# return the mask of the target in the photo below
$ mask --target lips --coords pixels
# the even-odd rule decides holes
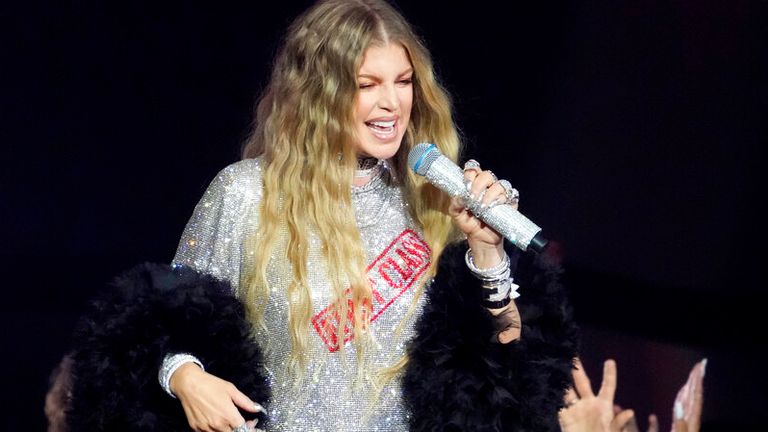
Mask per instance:
[[[395,137],[397,133],[397,118],[392,119],[380,119],[364,122],[373,135],[382,140],[387,140],[391,139]]]
[[[367,123],[370,125],[375,126],[379,128],[389,128],[393,127],[396,121],[396,120],[392,119],[394,120],[384,121],[372,121]]]

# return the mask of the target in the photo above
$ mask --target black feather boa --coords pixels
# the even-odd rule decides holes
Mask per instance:
[[[496,332],[494,318],[480,305],[481,287],[463,263],[466,243],[449,246],[440,258],[438,273],[427,294],[428,299],[409,349],[409,362],[403,377],[403,399],[410,412],[411,431],[557,431],[557,411],[561,408],[564,389],[571,384],[571,365],[577,349],[577,332],[558,280],[560,269],[544,255],[539,256],[510,254],[517,265],[515,276],[522,295],[517,301],[523,324],[521,340],[505,345],[491,341]],[[189,430],[180,402],[166,395],[156,380],[163,356],[169,352],[189,352],[200,358],[208,371],[231,382],[254,400],[268,405],[270,395],[259,348],[252,338],[242,304],[229,294],[231,287],[226,283],[184,268],[145,264],[118,278],[112,289],[102,294],[79,324],[75,337],[72,398],[66,415],[70,431],[123,430],[162,431]]]
[[[243,305],[230,294],[231,287],[227,284],[189,269],[158,265],[146,264],[137,267],[117,279],[111,288],[100,295],[80,322],[75,332],[72,394],[66,416],[69,431],[127,430],[146,431],[189,431],[189,426],[180,403],[165,393],[158,383],[157,376],[164,354],[171,352],[191,352],[201,360],[210,373],[237,384],[238,388],[255,401],[267,401],[270,395],[263,368],[262,356],[251,335],[251,328],[246,320]]]
[[[523,322],[521,339],[504,346],[492,340],[496,332],[494,318],[481,305],[481,285],[462,262],[467,244],[451,245],[441,256],[436,278],[429,291],[426,306],[416,326],[416,335],[409,349],[409,363],[403,379],[404,400],[411,414],[410,423],[412,431],[558,431],[557,413],[562,406],[564,391],[571,383],[572,360],[577,355],[578,335],[562,286],[558,283],[559,267],[548,255],[518,254],[517,250],[508,252],[513,260],[515,282],[520,285],[521,297],[516,300]]]

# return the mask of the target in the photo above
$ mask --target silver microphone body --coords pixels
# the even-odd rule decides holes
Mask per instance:
[[[471,198],[464,180],[463,170],[452,161],[441,153],[434,144],[422,143],[417,145],[409,152],[408,164],[416,173],[425,177],[427,181],[452,196],[462,198],[467,208],[480,219],[516,246],[524,251],[530,248],[538,252],[546,246],[546,241],[539,234],[542,229],[509,205],[498,205],[479,212],[481,201]]]

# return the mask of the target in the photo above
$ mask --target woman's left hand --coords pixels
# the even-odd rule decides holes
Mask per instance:
[[[454,198],[449,208],[449,213],[453,218],[456,225],[466,236],[471,249],[475,265],[482,269],[494,266],[502,260],[504,255],[503,246],[503,237],[497,232],[474,215],[470,210],[466,208],[461,198]],[[469,190],[471,195],[487,206],[502,205],[509,205],[516,209],[518,200],[510,198],[507,190],[490,170],[482,170],[476,161],[470,160],[465,164],[464,175],[465,182],[470,183]]]

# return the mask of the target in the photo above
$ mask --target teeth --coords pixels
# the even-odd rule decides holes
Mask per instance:
[[[387,121],[385,122],[381,121],[377,121],[369,122],[372,124],[378,127],[385,128],[389,128],[394,126],[395,122],[395,120],[391,120],[393,121]]]

